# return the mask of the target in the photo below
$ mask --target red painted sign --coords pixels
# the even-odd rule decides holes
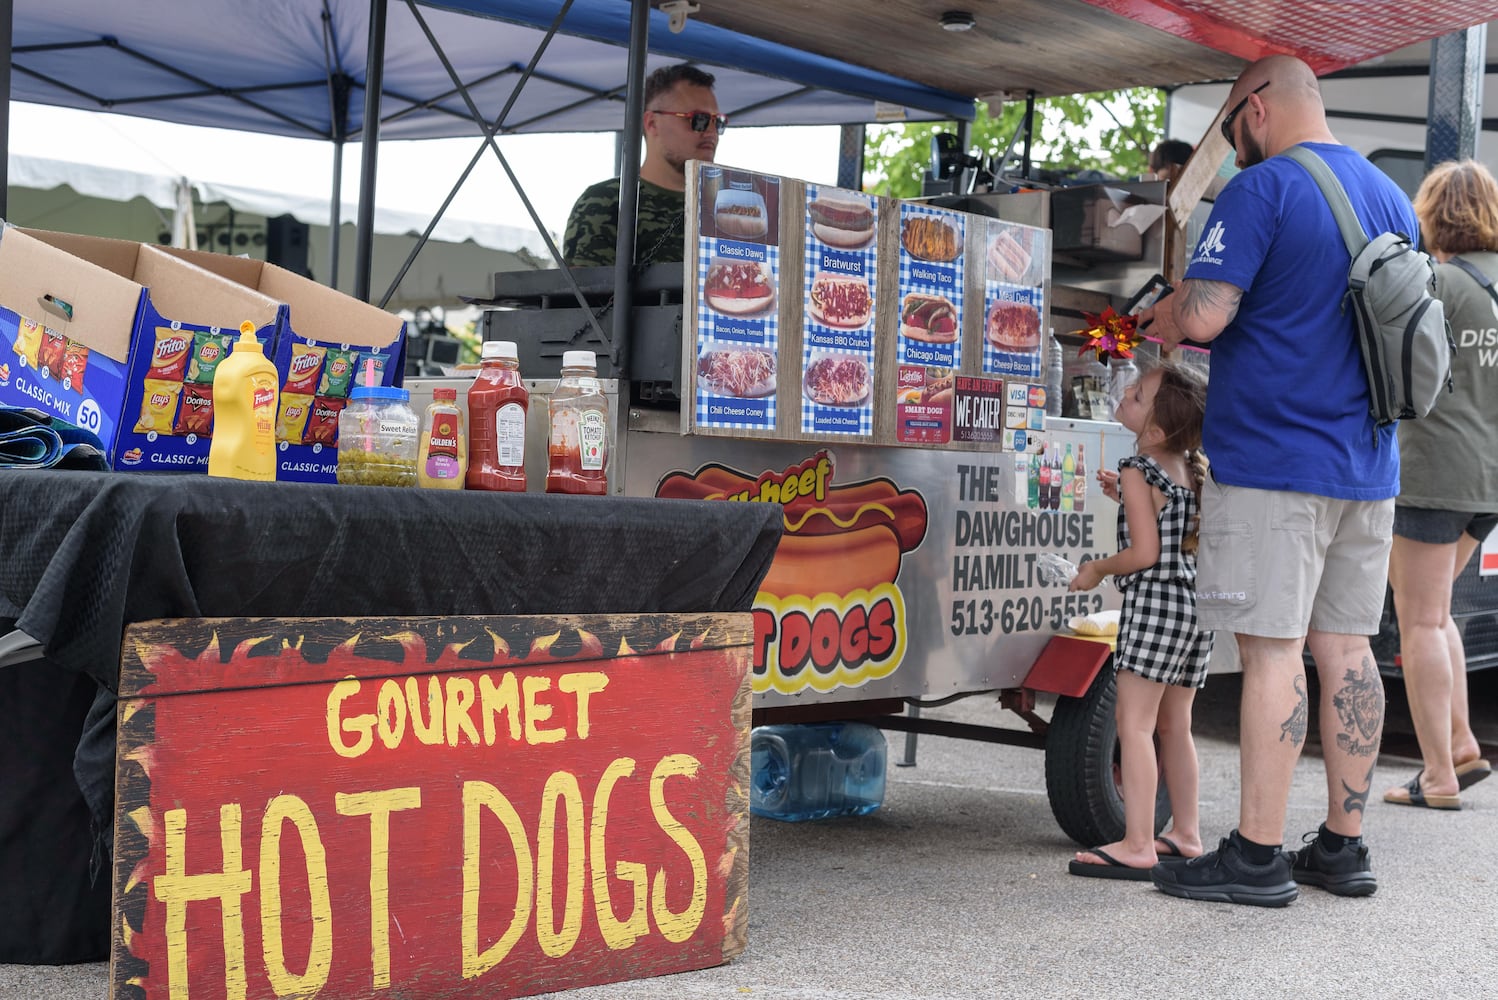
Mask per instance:
[[[410,623],[362,620],[152,623],[129,632],[120,711],[121,763],[116,842],[115,994],[168,998],[331,996],[509,997],[715,965],[742,950],[746,923],[748,668],[749,615],[604,619],[451,619],[423,637]],[[265,635],[267,625],[295,635]]]

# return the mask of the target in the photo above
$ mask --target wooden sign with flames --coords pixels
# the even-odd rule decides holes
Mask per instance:
[[[742,952],[747,932],[750,614],[408,619],[240,619],[161,621],[130,626],[125,635],[119,707],[112,997],[146,1000],[297,997],[511,997],[713,966]]]

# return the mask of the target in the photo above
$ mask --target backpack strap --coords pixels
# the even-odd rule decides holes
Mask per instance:
[[[1357,217],[1343,186],[1327,164],[1315,151],[1300,145],[1295,145],[1280,153],[1301,165],[1312,177],[1322,192],[1331,210],[1351,257],[1356,258],[1370,240]]]
[[[1481,286],[1494,301],[1498,304],[1498,292],[1494,291],[1493,283],[1483,272],[1470,262],[1459,256],[1453,256],[1448,262],[1462,270]]]

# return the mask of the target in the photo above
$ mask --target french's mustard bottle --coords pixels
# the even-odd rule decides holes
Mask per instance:
[[[275,367],[264,355],[263,347],[256,337],[254,323],[246,321],[229,357],[219,364],[214,376],[214,423],[209,455],[208,475],[257,481],[275,481],[277,468],[275,428],[278,407],[278,379]]]

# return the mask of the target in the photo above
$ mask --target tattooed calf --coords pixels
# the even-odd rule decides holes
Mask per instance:
[[[1343,810],[1348,813],[1356,812],[1365,813],[1365,808],[1370,792],[1374,766],[1371,764],[1363,783],[1361,790],[1355,790],[1343,780],[1341,785],[1348,794],[1343,803]]]
[[[1365,657],[1360,667],[1346,671],[1343,688],[1334,696],[1333,701],[1343,731],[1336,735],[1337,746],[1344,752],[1354,756],[1367,757],[1377,754],[1384,713],[1384,693],[1380,677],[1370,659]]]
[[[1299,747],[1303,744],[1306,738],[1309,714],[1309,703],[1303,674],[1297,674],[1294,680],[1294,688],[1299,698],[1297,705],[1290,715],[1281,725],[1282,733],[1279,742],[1284,742],[1287,736],[1294,746]]]

